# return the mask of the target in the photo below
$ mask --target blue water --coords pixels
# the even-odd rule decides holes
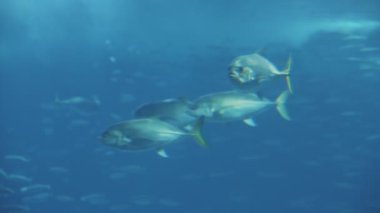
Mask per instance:
[[[18,1],[4,0],[0,6],[0,187],[0,212],[134,212],[138,213],[153,212],[179,213],[230,212],[249,213],[254,212],[365,213],[380,212],[380,131],[379,127],[380,115],[380,4],[376,1],[288,1],[203,1],[111,0],[107,1],[75,0],[22,0]],[[204,94],[234,89],[227,77],[229,63],[234,57],[259,51],[280,68],[284,66],[290,53],[293,59],[292,80],[295,93],[289,100],[287,106],[292,118],[290,122],[282,119],[274,109],[268,110],[256,118],[257,127],[252,128],[242,122],[220,123],[205,123],[203,133],[209,145],[207,149],[200,148],[190,137],[166,147],[170,159],[161,158],[152,151],[134,153],[121,151],[101,144],[98,137],[109,126],[117,122],[133,118],[133,112],[139,105],[168,98],[188,97],[191,101]],[[91,99],[96,96],[101,102],[98,108],[73,108],[55,104],[55,98],[67,99],[76,96]],[[272,99],[286,88],[284,81],[276,81],[265,95]],[[42,184],[42,188],[36,191],[21,189]]]

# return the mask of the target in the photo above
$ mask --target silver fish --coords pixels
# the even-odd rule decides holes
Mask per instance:
[[[166,154],[162,149],[162,147],[176,141],[183,136],[193,136],[200,146],[206,146],[206,143],[202,137],[200,131],[202,121],[200,118],[192,132],[188,132],[179,128],[172,124],[156,119],[146,118],[144,119],[137,119],[125,121],[111,126],[102,134],[100,139],[103,144],[121,149],[135,151],[153,149],[158,150],[158,154],[163,157],[167,157]]]
[[[278,76],[284,76],[286,80],[287,86],[290,93],[294,93],[291,86],[290,77],[291,57],[289,57],[286,67],[283,71],[278,70],[275,65],[265,58],[257,53],[253,53],[255,54],[243,55],[238,57],[234,59],[231,63],[229,67],[229,76],[232,82],[240,88],[257,88],[263,83],[272,79]]]
[[[275,106],[280,115],[287,120],[291,120],[287,112],[285,107],[285,103],[290,93],[286,91],[280,94],[276,100],[277,101],[271,101],[265,98],[261,98],[256,94],[251,92],[245,91],[229,91],[223,92],[215,93],[203,96],[198,99],[195,103],[195,111],[197,116],[204,116],[206,120],[213,121],[226,122],[230,121],[243,120],[247,124],[251,126],[256,126],[252,118],[253,116],[270,107],[271,106]]]

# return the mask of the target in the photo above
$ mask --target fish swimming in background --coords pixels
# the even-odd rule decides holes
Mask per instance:
[[[137,119],[125,121],[111,126],[101,135],[100,139],[103,144],[121,149],[133,151],[140,151],[144,150],[155,149],[161,157],[168,157],[163,147],[176,141],[184,136],[192,136],[200,146],[207,147],[206,143],[202,136],[200,130],[204,119],[199,119],[195,125],[194,129],[189,132],[169,123],[157,119],[147,118],[142,119]]]
[[[0,212],[5,212],[9,213],[14,212],[28,212],[30,211],[30,207],[24,205],[8,204],[0,204]]]
[[[4,159],[8,160],[12,160],[24,162],[27,162],[31,161],[27,158],[23,156],[19,155],[13,155],[12,154],[4,156]]]
[[[25,193],[36,193],[45,191],[50,190],[51,190],[51,186],[46,184],[32,184],[34,185],[25,186],[20,188],[20,192]]]
[[[98,111],[101,104],[100,99],[96,96],[91,97],[93,98],[87,98],[79,96],[76,96],[65,99],[61,99],[56,96],[54,101],[55,105],[73,110],[83,115],[90,115],[95,112]]]
[[[31,182],[32,180],[33,179],[26,176],[17,174],[8,174],[7,179],[12,181],[19,182]]]
[[[15,192],[14,190],[8,187],[0,185],[0,197],[6,195],[14,194]]]
[[[8,178],[8,175],[4,170],[0,168],[0,178]]]
[[[244,90],[235,90],[231,91],[215,93],[202,96],[195,102],[195,106],[194,110],[197,116],[203,116],[207,121],[226,122],[239,120],[243,120],[247,125],[252,126],[256,125],[252,117],[256,115],[266,109],[270,108],[271,106],[275,106],[280,115],[286,120],[290,120],[290,116],[288,114],[286,110],[285,104],[289,96],[289,92],[285,91],[280,94],[275,101],[271,101],[265,98],[262,98],[255,93]]]
[[[140,118],[155,118],[167,122],[176,126],[184,129],[189,130],[193,124],[197,121],[198,117],[194,116],[192,109],[193,103],[188,100],[184,98],[179,98],[177,99],[168,99],[158,102],[149,103],[141,106],[134,112],[135,117]]]
[[[76,96],[69,98],[65,99],[61,99],[56,96],[55,99],[55,103],[59,104],[74,105],[79,105],[83,104],[90,103],[98,105],[100,105],[100,100],[95,96],[94,95],[92,99],[88,99],[80,96]]]
[[[291,57],[290,56],[287,62],[286,67],[283,71],[278,70],[275,65],[265,58],[257,53],[253,53],[255,54],[243,55],[238,57],[234,59],[231,63],[229,67],[229,76],[232,82],[240,89],[246,89],[257,88],[265,82],[271,80],[276,77],[280,76],[285,77],[289,93],[293,93],[291,84],[290,79]]]

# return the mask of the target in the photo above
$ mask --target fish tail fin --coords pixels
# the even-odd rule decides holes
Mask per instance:
[[[292,95],[293,93],[293,91],[290,78],[290,73],[292,61],[291,55],[289,55],[288,62],[287,60],[286,66],[282,73],[285,77],[286,82],[288,89],[288,90]]]
[[[192,135],[199,146],[204,147],[204,148],[208,147],[208,146],[201,133],[201,129],[203,125],[204,121],[204,117],[202,117],[198,119],[195,124],[192,131]]]
[[[291,119],[288,113],[285,105],[289,96],[289,91],[284,91],[277,97],[276,102],[276,108],[281,117],[285,119],[286,120],[291,120]]]

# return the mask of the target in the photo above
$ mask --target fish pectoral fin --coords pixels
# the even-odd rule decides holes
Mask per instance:
[[[164,158],[168,158],[169,156],[164,149],[160,148],[156,150],[156,152],[160,157]]]
[[[190,124],[188,126],[187,124],[184,128],[185,130],[189,132],[193,131],[194,127],[194,125]]]
[[[199,145],[204,148],[208,147],[208,146],[201,133],[201,129],[203,125],[204,121],[204,117],[202,117],[198,119],[194,126],[192,135],[197,143]]]
[[[247,118],[249,119],[244,119],[243,122],[249,126],[254,127],[258,126],[257,125],[255,121],[251,118]]]

